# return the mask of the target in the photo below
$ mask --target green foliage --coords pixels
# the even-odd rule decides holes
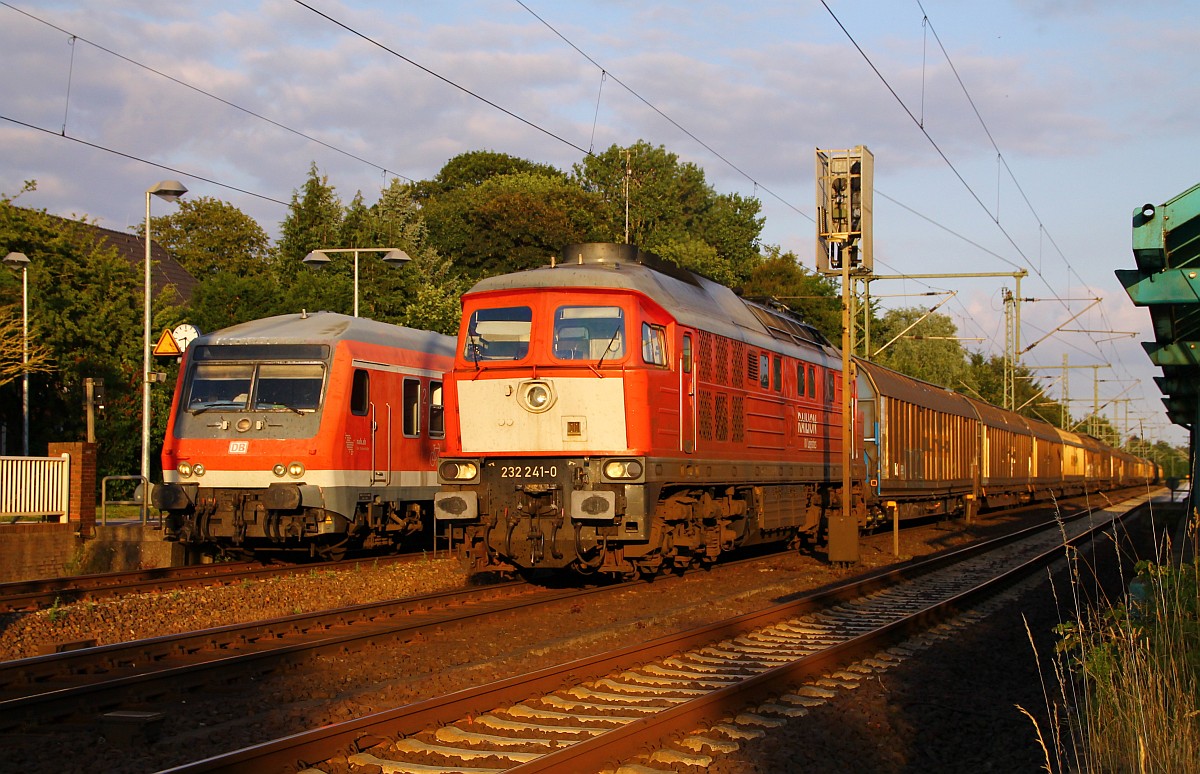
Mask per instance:
[[[258,223],[231,204],[212,197],[180,198],[177,208],[167,215],[152,218],[152,234],[154,239],[196,279],[202,281],[213,275],[224,273],[240,276],[258,276],[266,269],[271,240]],[[138,233],[144,234],[144,226],[139,226]]]
[[[278,258],[282,265],[294,270],[284,272],[285,277],[295,273],[295,269],[306,255],[314,249],[344,247],[348,245],[333,244],[342,236],[343,210],[342,205],[333,186],[329,185],[327,177],[323,176],[314,162],[310,167],[309,175],[301,191],[294,191],[288,216],[281,225],[281,236],[277,248]]]
[[[680,162],[675,154],[641,141],[626,149],[615,145],[573,166],[573,179],[586,191],[600,197],[597,225],[600,240],[630,243],[682,262],[687,268],[703,269],[713,280],[739,285],[759,262],[758,240],[764,220],[760,216],[761,204],[755,199],[735,195],[717,195],[705,180],[703,170],[690,162]]]
[[[526,173],[554,178],[563,178],[563,173],[552,166],[538,163],[494,151],[474,151],[461,154],[449,160],[431,181],[424,181],[416,184],[414,195],[418,201],[424,202],[453,191],[475,188],[494,177]]]
[[[1138,563],[1128,602],[1113,606],[1090,618],[1063,623],[1057,629],[1060,639],[1055,649],[1066,658],[1070,669],[1083,680],[1088,700],[1083,704],[1082,737],[1085,771],[1191,771],[1200,752],[1200,652],[1195,647],[1200,638],[1200,593],[1197,586],[1200,564],[1195,561],[1175,566],[1143,561]]]
[[[787,306],[793,313],[813,326],[836,345],[840,347],[841,331],[841,306],[840,289],[835,281],[800,265],[796,256],[790,252],[781,254],[778,248],[771,248],[769,254],[752,269],[747,280],[741,287],[742,294],[749,298],[771,298]]]
[[[950,317],[935,313],[927,314],[927,310],[920,308],[906,308],[887,311],[872,332],[873,360],[901,372],[925,381],[953,389],[958,388],[967,374],[966,351],[956,339],[957,329]]]
[[[544,265],[566,245],[600,239],[595,221],[600,199],[561,177],[528,172],[519,173],[493,176],[476,186],[455,189],[427,201],[423,210],[432,244],[439,252],[452,260],[456,271],[472,279]]]
[[[47,613],[49,621],[53,624],[65,623],[69,616],[70,609],[63,605],[59,597],[55,597],[54,601]]]
[[[105,379],[107,407],[97,424],[97,439],[104,452],[99,456],[99,475],[127,474],[137,469],[140,453],[143,289],[140,268],[119,255],[98,231],[44,212],[15,206],[12,197],[0,197],[0,244],[28,255],[30,335],[50,351],[58,368],[52,373],[31,375],[30,450],[35,455],[45,454],[47,441],[83,439],[87,427],[83,406],[83,382],[86,377]],[[18,382],[0,388],[0,415],[9,427],[19,427],[20,403]],[[156,323],[175,312],[166,308],[159,310]],[[4,271],[3,281],[8,288],[12,278]]]

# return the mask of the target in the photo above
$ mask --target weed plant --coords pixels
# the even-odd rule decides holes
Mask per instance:
[[[1047,690],[1047,706],[1053,725],[1048,746],[1041,728],[1036,729],[1046,752],[1046,772],[1192,774],[1200,769],[1200,559],[1173,564],[1168,550],[1164,561],[1142,560],[1135,565],[1136,576],[1125,599],[1091,608],[1081,603],[1080,576],[1073,556],[1072,593],[1076,601],[1072,619],[1058,625],[1055,670],[1058,696]]]

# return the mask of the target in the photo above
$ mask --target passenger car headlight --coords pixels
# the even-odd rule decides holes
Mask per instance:
[[[476,478],[479,472],[478,465],[472,461],[464,460],[449,460],[441,463],[440,468],[441,477],[445,480],[452,481],[470,480]]]

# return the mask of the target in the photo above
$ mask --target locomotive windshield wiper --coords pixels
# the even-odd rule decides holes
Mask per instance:
[[[481,369],[480,362],[480,352],[483,340],[478,334],[472,331],[468,333],[469,347],[473,361],[477,370]]]
[[[615,328],[613,333],[608,342],[603,353],[597,362],[596,367],[598,369],[616,341],[621,331],[621,326],[619,323]]]

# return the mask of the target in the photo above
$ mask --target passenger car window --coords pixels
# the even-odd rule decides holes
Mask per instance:
[[[403,393],[402,397],[403,409],[403,434],[410,437],[417,436],[420,431],[420,403],[421,389],[419,380],[406,378],[403,382]]]
[[[369,410],[369,372],[362,369],[355,369],[353,379],[350,406],[352,415],[365,416]]]

